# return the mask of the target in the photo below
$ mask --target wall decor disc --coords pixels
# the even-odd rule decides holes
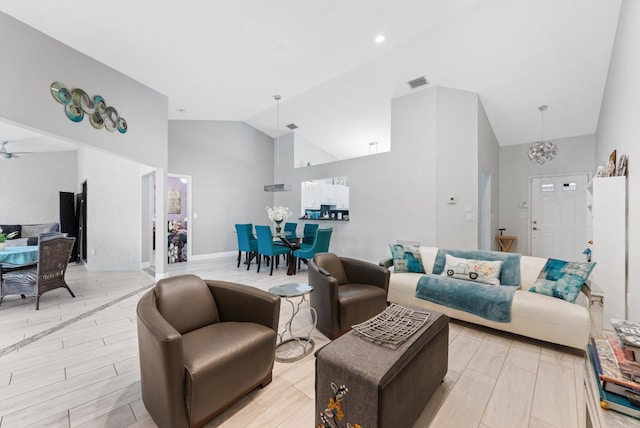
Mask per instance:
[[[102,96],[99,95],[95,95],[93,99],[93,103],[97,112],[101,114],[104,114],[106,110],[107,106],[106,107],[106,102]]]
[[[104,127],[104,123],[103,116],[97,111],[90,115],[90,122],[92,126],[96,129],[101,129]]]
[[[127,132],[128,128],[126,120],[124,118],[120,117],[118,120],[117,129],[119,132],[123,134]]]
[[[117,111],[114,107],[107,107],[106,111],[104,112],[106,113],[105,118],[105,128],[110,132],[115,132],[115,131],[117,127],[119,117]]]
[[[65,105],[65,111],[69,119],[75,122],[79,122],[83,120],[84,114],[84,113],[81,108],[77,105],[71,102]]]
[[[99,95],[90,96],[83,89],[77,88],[70,89],[60,82],[53,82],[50,87],[50,91],[53,97],[58,103],[63,104],[66,116],[73,122],[81,122],[86,114],[92,126],[96,129],[106,128],[110,132],[114,133],[117,129],[118,133],[125,134],[128,130],[128,123],[124,118],[120,117],[118,111],[113,106],[108,106],[103,96]]]
[[[86,114],[92,114],[95,110],[94,104],[90,98],[84,90],[76,88],[72,90],[71,95],[72,93],[72,99],[74,104],[78,105]]]
[[[57,82],[52,83],[50,88],[53,98],[58,102],[62,104],[66,104],[70,102],[72,98],[71,94],[64,84]]]

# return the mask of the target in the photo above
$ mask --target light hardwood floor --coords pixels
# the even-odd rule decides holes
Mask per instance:
[[[141,401],[135,310],[138,299],[154,282],[143,272],[89,273],[81,265],[71,265],[66,277],[77,297],[73,300],[65,290],[52,291],[41,297],[40,311],[35,311],[34,299],[6,298],[0,307],[0,427],[155,427]],[[444,381],[424,410],[414,427],[496,428],[503,427],[560,428],[585,427],[582,354],[568,349],[452,320],[450,324],[449,351],[449,369]],[[275,363],[273,382],[264,389],[252,392],[208,425],[212,427],[314,427],[314,358],[312,354],[296,363]],[[287,277],[282,266],[270,278],[267,269],[259,273],[236,268],[235,256],[171,265],[170,275],[193,273],[207,279],[219,279],[243,283],[263,289],[289,282],[307,282],[306,267],[296,277]],[[318,348],[329,341],[315,331],[312,336]],[[288,319],[290,308],[283,303],[280,320]]]

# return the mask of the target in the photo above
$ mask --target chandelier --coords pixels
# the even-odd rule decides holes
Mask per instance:
[[[541,139],[533,144],[528,151],[528,158],[530,161],[534,161],[538,164],[541,165],[548,161],[551,161],[557,154],[558,148],[549,140],[544,141],[544,112],[549,107],[546,105],[542,105],[538,108],[541,113]]]

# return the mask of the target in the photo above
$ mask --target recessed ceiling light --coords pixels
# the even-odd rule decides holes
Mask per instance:
[[[385,36],[383,35],[379,35],[374,39],[375,43],[379,44],[385,41]]]

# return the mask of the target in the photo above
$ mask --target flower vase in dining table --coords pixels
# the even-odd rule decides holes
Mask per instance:
[[[279,220],[281,221],[275,221],[276,226],[275,228],[276,234],[280,234],[282,229],[281,228],[281,224],[283,220]]]

